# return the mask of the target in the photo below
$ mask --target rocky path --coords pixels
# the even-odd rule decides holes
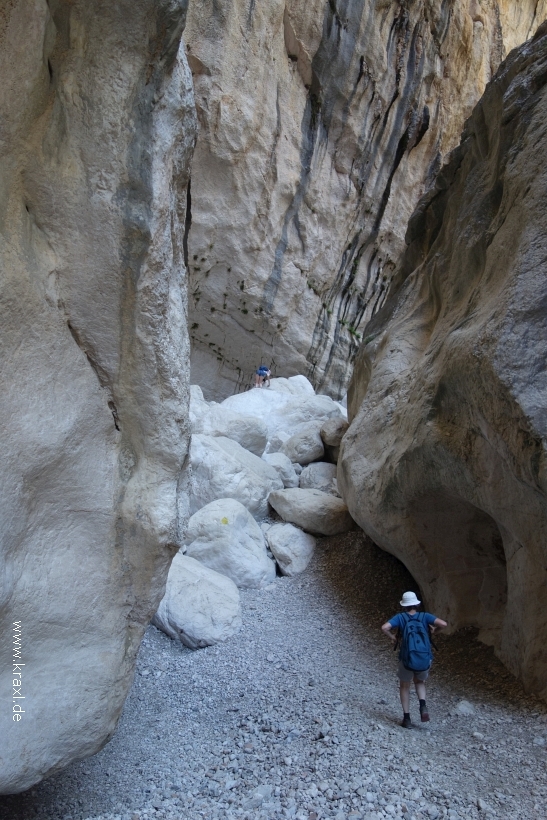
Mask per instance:
[[[396,611],[399,594],[413,583],[398,561],[376,549],[360,532],[319,540],[315,559],[303,576],[278,579],[264,590],[242,592],[244,629],[227,643],[192,653],[151,626],[142,646],[135,681],[116,736],[99,755],[72,766],[24,795],[0,798],[0,817],[9,820],[115,820],[185,820],[223,818],[320,820],[324,818],[417,818],[500,818],[545,820],[547,813],[547,708],[526,695],[487,648],[475,642],[471,633],[443,639],[428,690],[431,724],[408,730],[401,729],[394,654],[379,632],[380,623]],[[462,698],[473,704],[474,714],[467,716],[453,714]],[[413,718],[417,718],[417,702],[412,702]]]

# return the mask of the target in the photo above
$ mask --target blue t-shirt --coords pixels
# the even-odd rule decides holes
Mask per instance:
[[[390,625],[394,628],[402,629],[405,625],[405,621],[401,614],[398,614],[389,620]],[[434,623],[436,616],[429,613],[422,613],[424,623],[428,626]],[[409,615],[410,619],[421,613],[415,613],[415,615],[411,615],[408,613],[404,613]]]

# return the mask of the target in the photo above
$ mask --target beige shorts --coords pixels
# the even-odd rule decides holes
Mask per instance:
[[[409,670],[403,665],[402,661],[399,661],[398,670],[397,672],[399,680],[403,682],[407,682],[418,681],[423,682],[428,679],[430,668],[424,671],[416,672]]]

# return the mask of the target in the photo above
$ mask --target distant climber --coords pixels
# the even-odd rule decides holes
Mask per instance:
[[[400,641],[398,676],[400,683],[400,697],[403,710],[403,720],[401,724],[405,728],[412,728],[410,713],[410,685],[413,680],[419,701],[421,721],[426,722],[430,720],[426,703],[426,691],[425,682],[428,677],[433,658],[431,648],[430,634],[447,626],[445,621],[429,613],[416,610],[421,604],[414,592],[405,592],[400,602],[403,612],[394,616],[380,628],[395,645]],[[392,633],[392,629],[398,629],[398,636]]]
[[[255,373],[255,382],[254,387],[260,388],[264,386],[267,381],[267,386],[271,385],[270,384],[270,378],[271,372],[267,366],[261,364]]]

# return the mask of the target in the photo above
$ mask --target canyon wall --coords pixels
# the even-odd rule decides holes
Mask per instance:
[[[406,250],[385,305],[368,325],[348,396],[352,423],[342,445],[337,478],[353,517],[378,544],[401,559],[419,582],[429,609],[449,621],[451,628],[473,625],[529,690],[547,698],[547,619],[544,608],[547,583],[547,378],[545,341],[547,337],[546,232],[547,144],[547,26],[542,24],[533,41],[511,53],[468,121],[460,143],[409,221]]]
[[[72,760],[95,753],[112,735],[132,678],[135,656],[143,631],[161,598],[184,507],[179,479],[188,448],[187,393],[189,351],[186,323],[186,274],[182,257],[188,170],[196,127],[191,78],[181,40],[186,10],[186,0],[1,0],[0,5],[0,213],[1,417],[3,456],[0,514],[2,525],[2,572],[0,590],[0,793],[20,791]]]
[[[365,324],[383,304],[394,265],[403,247],[406,224],[420,196],[433,180],[448,152],[458,143],[464,121],[508,50],[528,39],[547,14],[547,0],[305,0],[204,0],[190,4],[186,41],[195,85],[200,134],[192,165],[188,220],[191,224],[186,249],[189,270],[193,381],[201,385],[207,398],[222,398],[247,386],[258,363],[270,365],[274,375],[306,374],[318,389],[338,398],[345,392]]]

